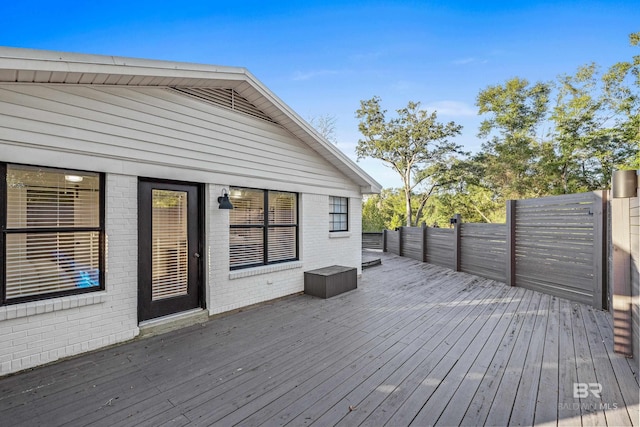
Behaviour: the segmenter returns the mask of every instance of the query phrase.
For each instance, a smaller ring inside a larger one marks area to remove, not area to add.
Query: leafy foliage
[[[551,86],[547,83],[538,83],[531,85],[524,79],[512,78],[503,85],[491,86],[479,93],[476,104],[479,108],[479,114],[489,115],[480,124],[479,138],[492,138],[483,144],[481,153],[477,156],[476,161],[484,166],[483,175],[484,185],[491,189],[504,199],[511,199],[533,197],[545,192],[544,185],[539,180],[536,159],[540,150],[539,138],[539,129],[547,113]]]
[[[614,169],[640,169],[640,55],[635,55],[629,60],[616,63],[603,71],[597,64],[586,64],[571,74],[560,75],[554,82],[529,83],[526,79],[516,77],[480,91],[476,100],[479,114],[483,116],[478,135],[484,141],[481,151],[468,158],[461,158],[462,148],[449,140],[460,133],[460,127],[452,122],[446,125],[436,122],[436,115],[419,109],[419,103],[410,102],[406,108],[397,111],[398,117],[387,121],[378,97],[362,102],[357,114],[364,139],[358,142],[357,157],[375,157],[390,165],[402,177],[403,189],[383,190],[382,195],[369,198],[363,208],[363,222],[376,229],[382,226],[392,229],[404,223],[446,226],[453,215],[459,212],[466,222],[504,222],[506,200],[579,192],[608,188]],[[628,36],[631,46],[640,46],[640,31]]]
[[[449,140],[461,133],[461,126],[451,122],[444,124],[437,121],[437,113],[421,110],[419,102],[409,102],[406,107],[396,111],[397,117],[387,119],[385,110],[381,109],[379,97],[374,97],[362,102],[355,116],[360,119],[359,129],[364,138],[359,140],[356,150],[358,158],[370,157],[381,160],[396,171],[401,177],[405,199],[406,225],[416,225],[412,202],[413,192],[418,186],[424,185],[426,194],[431,194],[435,188],[441,184],[440,172],[445,172],[447,164],[458,154],[462,153],[461,146]]]

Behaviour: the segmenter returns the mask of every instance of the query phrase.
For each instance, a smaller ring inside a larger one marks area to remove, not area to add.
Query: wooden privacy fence
[[[519,286],[603,308],[607,307],[606,296],[606,192],[598,191],[586,193],[507,202],[507,224],[464,224],[456,214],[454,228],[402,227],[395,231],[385,230],[383,237],[383,250],[395,254],[504,282],[513,286]]]
[[[362,249],[382,249],[383,245],[382,246],[383,236],[383,232],[362,232]]]

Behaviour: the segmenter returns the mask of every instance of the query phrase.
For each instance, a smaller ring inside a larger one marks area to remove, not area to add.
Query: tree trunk
[[[412,220],[411,199],[411,193],[409,189],[409,191],[405,190],[405,194],[406,212],[407,222],[406,220],[406,225],[410,227],[412,224]]]

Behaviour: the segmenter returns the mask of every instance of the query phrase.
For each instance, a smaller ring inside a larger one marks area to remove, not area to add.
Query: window
[[[230,269],[236,269],[296,260],[298,259],[298,224],[297,193],[238,188],[232,188],[230,194],[234,208],[230,212]]]
[[[20,302],[89,291],[103,289],[103,244],[104,226],[102,174],[9,164],[0,164],[0,191],[3,206],[0,212],[0,224],[2,228],[0,247],[3,257],[1,264],[2,304]]]
[[[332,232],[339,231],[348,231],[348,198],[344,197],[339,197],[329,196],[329,215],[330,217],[329,222],[330,228],[328,229]]]

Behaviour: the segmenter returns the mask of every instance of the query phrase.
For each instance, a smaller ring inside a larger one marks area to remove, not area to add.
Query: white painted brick
[[[137,332],[137,306],[129,302],[137,300],[137,177],[109,174],[106,178],[106,217],[107,251],[106,292],[93,293],[4,307],[0,308],[0,358],[10,351],[11,360],[1,359],[1,375],[98,348],[106,343],[113,343],[126,340]],[[121,299],[127,302],[123,306],[117,303]]]
[[[36,302],[0,307],[0,376],[44,363],[132,339],[139,334],[137,318],[137,177],[111,174],[106,176],[106,228],[107,244],[105,282],[105,291]],[[328,223],[328,195],[299,194],[300,207],[299,238],[300,260],[282,269],[282,265],[269,268],[254,275],[230,279],[229,262],[229,211],[217,209],[217,201],[222,185],[208,185],[206,225],[206,296],[209,312],[215,314],[303,291],[304,271],[335,264],[357,267],[360,274],[361,254],[360,195],[354,192],[350,201],[350,237],[335,239],[329,238]],[[232,184],[242,186],[241,181]],[[223,183],[226,188],[232,183]]]
[[[243,277],[242,270],[234,271],[230,280],[228,264],[229,252],[228,211],[218,210],[215,201],[220,191],[221,186],[211,186],[209,199],[212,203],[208,210],[212,213],[210,220],[216,227],[207,226],[209,233],[207,241],[209,243],[208,254],[216,254],[213,258],[209,257],[208,307],[211,314],[219,313],[303,291],[304,287],[304,271],[336,264],[356,267],[361,273],[361,198],[356,193],[350,200],[350,238],[329,239],[329,204],[327,195],[303,194],[299,196],[300,207],[299,242],[301,267],[287,270],[277,271]],[[267,280],[273,282],[269,286]]]

